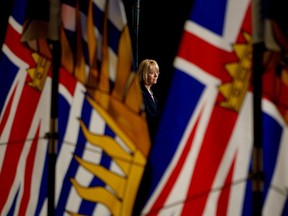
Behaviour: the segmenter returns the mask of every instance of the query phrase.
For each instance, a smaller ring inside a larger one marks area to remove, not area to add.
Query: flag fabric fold
[[[174,62],[175,70],[171,87],[167,99],[155,143],[152,148],[148,163],[151,168],[151,179],[148,197],[141,215],[252,215],[253,208],[251,176],[253,160],[252,154],[254,141],[253,128],[253,113],[252,58],[253,44],[252,19],[252,1],[223,1],[195,0],[193,6],[192,11],[184,26],[184,30],[178,52]],[[286,148],[287,138],[286,134],[287,125],[273,101],[263,94],[262,105],[263,127],[263,168],[265,175],[262,214],[267,215],[285,215],[286,203],[286,196],[282,193],[284,188],[285,176],[279,176],[280,173],[287,173],[282,155]],[[268,82],[273,80],[267,77]]]
[[[150,144],[147,126],[143,112],[141,90],[134,72],[132,50],[123,1],[60,1],[50,1],[44,11],[29,10],[34,1],[17,0],[10,18],[0,60],[1,91],[0,118],[1,149],[0,154],[0,180],[1,184],[0,215],[47,215],[48,196],[47,189],[50,178],[55,178],[55,215],[131,215],[136,195],[150,148]],[[58,40],[61,45],[61,62],[59,70],[58,99],[58,142],[56,165],[56,176],[49,176],[47,171],[48,141],[46,137],[50,129],[50,113],[51,99],[51,83],[53,59],[50,40]]]

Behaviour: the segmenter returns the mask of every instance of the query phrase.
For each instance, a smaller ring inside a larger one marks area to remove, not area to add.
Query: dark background
[[[137,7],[137,0],[124,0],[125,7],[133,45],[134,49],[134,54],[135,60],[138,55],[138,62],[146,58],[153,59],[158,62],[160,70],[160,75],[158,80],[158,84],[154,86],[154,90],[158,98],[161,107],[164,105],[172,78],[174,69],[173,66],[173,62],[178,50],[179,43],[181,39],[185,22],[191,11],[193,3],[193,0],[179,0],[175,1],[161,0],[139,0],[140,4],[139,14],[138,41],[138,50],[136,45],[137,31],[135,18],[137,14],[136,5]]]
[[[173,62],[178,50],[179,43],[183,32],[184,23],[188,17],[192,8],[193,0],[179,0],[175,1],[163,0],[123,0],[125,7],[134,53],[134,58],[136,61],[135,67],[137,67],[137,63],[146,58],[154,59],[158,62],[160,69],[160,76],[158,80],[158,84],[154,86],[154,91],[158,98],[159,103],[162,107],[165,102],[171,81],[174,69],[173,66]],[[0,0],[0,8],[6,10],[1,10],[0,17],[0,44],[1,46],[5,35],[5,30],[7,26],[7,19],[10,13],[13,2],[13,0]],[[137,14],[139,14],[139,24],[137,29],[136,20]],[[139,13],[137,13],[136,6],[139,5]]]

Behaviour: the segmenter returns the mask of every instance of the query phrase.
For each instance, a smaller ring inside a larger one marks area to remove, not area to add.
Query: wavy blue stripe
[[[83,200],[79,209],[79,214],[90,215],[92,215],[93,212],[97,206],[97,204],[93,202],[90,202],[86,200]],[[111,159],[104,151],[103,154],[99,163],[100,165],[109,169],[110,166],[112,161],[111,160]],[[100,186],[104,187],[105,185],[105,183],[103,181],[96,177],[94,177],[90,183],[89,186],[91,187]],[[108,135],[112,137],[116,137],[115,136],[112,130],[107,126],[106,125],[104,134]],[[95,195],[96,197],[96,194]]]
[[[59,96],[59,103],[58,107],[59,111],[58,118],[58,152],[59,152],[63,144],[63,142],[65,134],[68,124],[69,115],[70,111],[70,104],[66,101],[65,97],[63,97],[60,93]]]
[[[121,32],[117,29],[115,25],[108,19],[108,42],[109,46],[113,51],[117,56],[118,54],[118,46]],[[104,14],[94,3],[93,8],[93,21],[96,28],[97,28],[101,35],[103,35],[103,28]],[[121,19],[120,17],[119,19]]]
[[[62,215],[65,210],[66,205],[72,185],[69,179],[75,177],[75,175],[78,169],[79,165],[76,160],[72,159],[70,162],[69,168],[67,170],[62,187],[60,196],[56,208],[56,214]],[[84,152],[85,148],[86,139],[81,129],[82,128],[80,128],[75,150],[73,154],[78,155],[76,156],[82,157]],[[91,107],[88,102],[84,99],[83,106],[81,116],[81,118],[86,125],[89,125],[89,123],[91,119]]]

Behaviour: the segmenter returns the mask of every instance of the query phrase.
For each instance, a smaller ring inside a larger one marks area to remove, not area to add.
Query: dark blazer
[[[154,98],[154,101],[150,94],[148,90],[146,88],[143,83],[140,83],[141,87],[143,99],[144,107],[146,113],[146,117],[149,131],[152,144],[153,142],[155,137],[159,122],[160,116],[160,111],[155,94],[153,94]]]

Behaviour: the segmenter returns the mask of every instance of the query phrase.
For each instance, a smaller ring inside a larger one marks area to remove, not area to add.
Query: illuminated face
[[[157,80],[159,75],[159,71],[155,69],[152,69],[148,72],[147,77],[147,84],[149,85],[153,85],[157,83]]]

